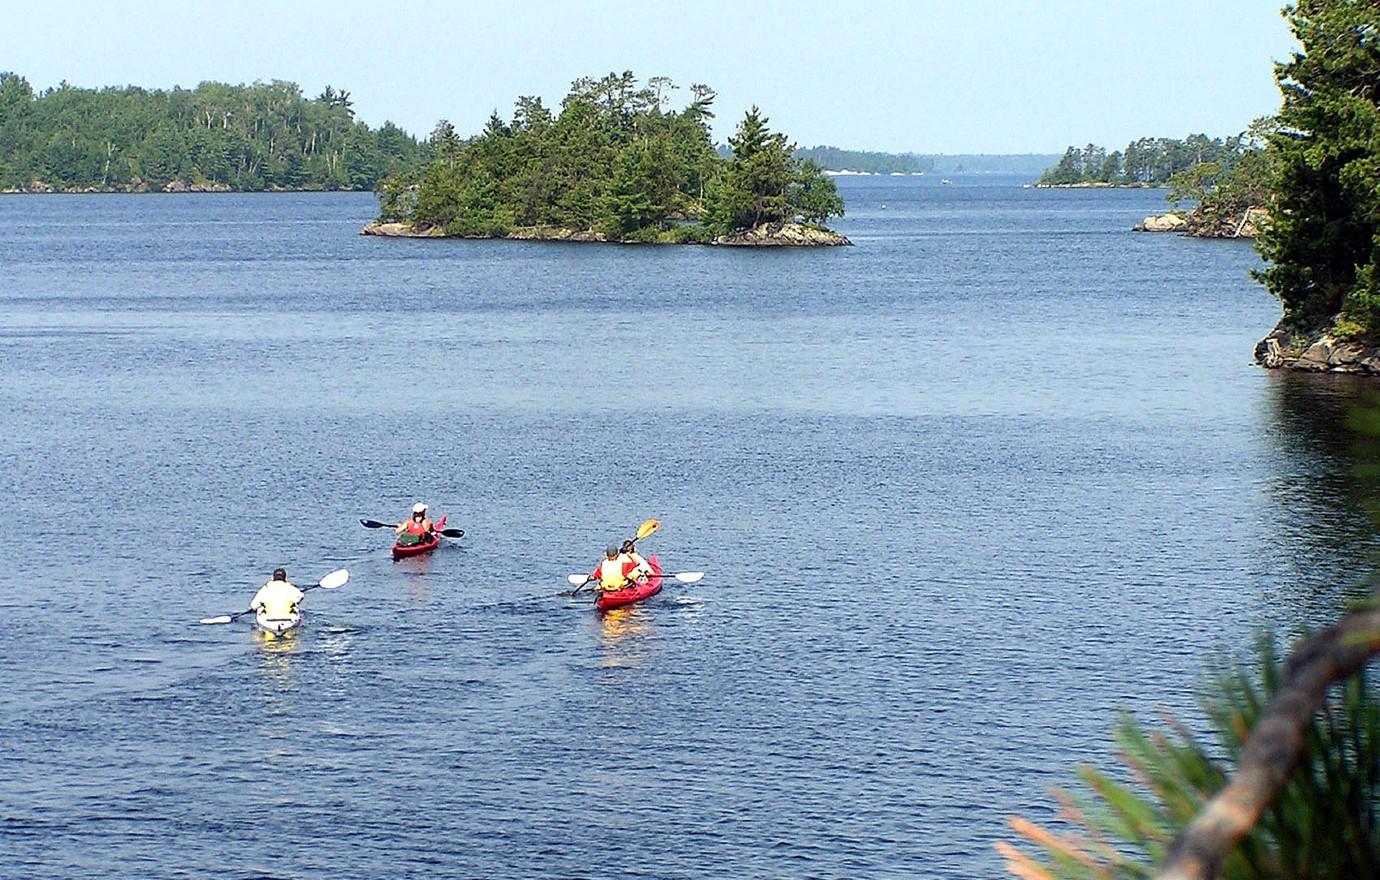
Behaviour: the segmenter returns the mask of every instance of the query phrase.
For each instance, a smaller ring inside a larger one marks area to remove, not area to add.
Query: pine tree
[[[1283,97],[1278,130],[1268,138],[1276,159],[1271,206],[1272,220],[1257,243],[1262,255],[1273,264],[1260,275],[1269,290],[1283,302],[1286,321],[1305,331],[1325,326],[1341,313],[1344,323],[1372,339],[1380,332],[1380,153],[1380,6],[1373,0],[1303,0],[1285,11],[1302,51],[1275,69]]]

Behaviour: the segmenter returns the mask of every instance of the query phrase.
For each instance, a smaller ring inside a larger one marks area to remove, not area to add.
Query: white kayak
[[[300,612],[296,612],[286,615],[270,616],[261,611],[255,614],[255,625],[264,632],[276,635],[283,635],[299,627],[303,621]]]

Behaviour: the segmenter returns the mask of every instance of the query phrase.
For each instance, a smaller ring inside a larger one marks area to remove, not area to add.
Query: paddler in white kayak
[[[589,576],[589,581],[598,581],[598,588],[603,591],[614,591],[623,589],[630,585],[638,564],[621,553],[617,545],[609,545],[606,549],[606,557],[600,562]]]
[[[280,634],[297,626],[301,619],[298,610],[298,605],[304,597],[304,593],[288,581],[285,569],[279,568],[274,570],[272,578],[261,587],[251,601],[249,608],[256,613],[256,621],[261,628],[269,632]]]
[[[397,540],[398,545],[408,546],[431,541],[434,533],[434,526],[432,522],[427,516],[427,505],[422,502],[418,502],[413,505],[409,519],[397,524],[395,528],[395,535],[399,536]]]

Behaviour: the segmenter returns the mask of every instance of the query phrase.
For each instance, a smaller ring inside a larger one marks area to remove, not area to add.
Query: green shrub
[[[1061,819],[1075,830],[1057,834],[1017,818],[1011,825],[1041,851],[1039,857],[1023,853],[1007,843],[999,845],[1014,876],[1044,876],[1066,880],[1126,880],[1150,877],[1177,835],[1225,783],[1248,735],[1280,682],[1280,666],[1269,638],[1262,640],[1258,669],[1252,674],[1238,670],[1220,674],[1204,706],[1215,742],[1203,743],[1181,723],[1171,719],[1166,730],[1149,730],[1128,716],[1117,727],[1115,738],[1126,773],[1114,775],[1085,766],[1078,771],[1083,787],[1079,792],[1056,790]],[[1380,876],[1380,701],[1363,674],[1336,686],[1308,733],[1306,755],[1279,798],[1224,863],[1218,876],[1225,880],[1306,880],[1310,878],[1363,878]]]

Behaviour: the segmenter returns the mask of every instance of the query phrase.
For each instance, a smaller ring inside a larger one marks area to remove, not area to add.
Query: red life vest
[[[424,537],[428,534],[428,530],[424,527],[425,519],[420,520],[414,519],[409,519],[405,526],[405,530],[409,533],[420,537]]]

